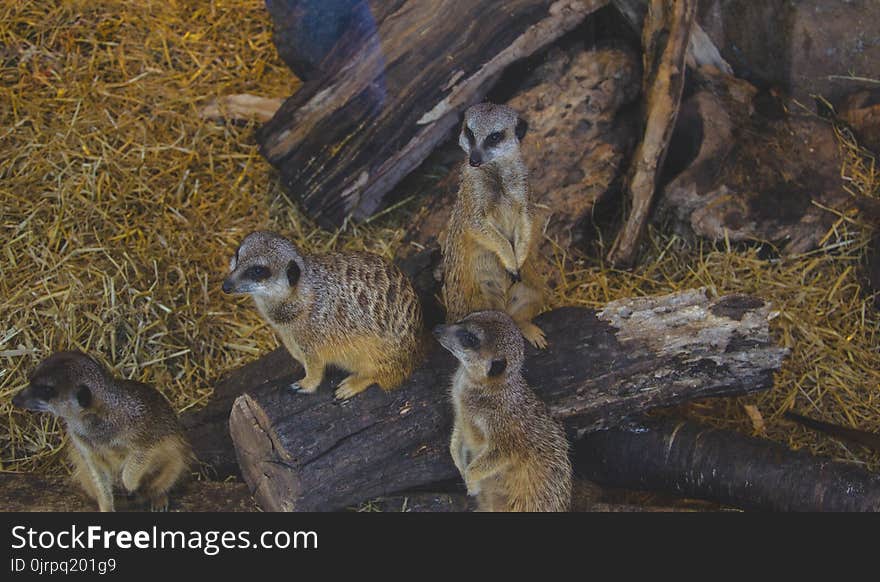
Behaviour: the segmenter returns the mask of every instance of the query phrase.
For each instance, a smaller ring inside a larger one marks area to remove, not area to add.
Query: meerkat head
[[[260,231],[249,234],[243,241],[230,262],[230,272],[223,283],[222,288],[225,293],[248,294],[256,296],[286,296],[297,287],[304,267],[303,258],[295,246],[285,238],[272,232]]]
[[[29,386],[17,394],[13,399],[13,405],[36,412],[47,412],[72,422],[95,409],[107,385],[112,379],[106,369],[94,359],[79,351],[56,352],[41,362],[31,375]]]
[[[502,161],[518,154],[520,141],[524,138],[528,127],[526,121],[520,118],[514,110],[506,106],[489,103],[481,103],[471,107],[465,112],[464,121],[458,143],[468,155],[470,166],[477,167],[497,161]]]
[[[503,379],[507,374],[520,370],[524,359],[524,343],[521,332],[509,315],[499,311],[479,311],[471,314],[455,324],[435,326],[434,334],[442,346],[454,354],[471,377],[482,379]]]

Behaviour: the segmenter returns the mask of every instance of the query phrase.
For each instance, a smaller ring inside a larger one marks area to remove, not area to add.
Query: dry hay
[[[212,383],[223,373],[278,345],[247,300],[223,296],[219,286],[236,243],[250,230],[269,227],[285,233],[309,248],[366,248],[392,257],[414,201],[359,228],[350,225],[337,234],[319,230],[282,197],[271,172],[252,144],[253,125],[225,125],[199,119],[197,110],[213,97],[237,92],[280,97],[294,92],[296,81],[275,55],[267,13],[261,0],[113,2],[14,2],[0,7],[0,200],[3,247],[0,280],[0,471],[57,471],[62,433],[53,419],[12,410],[10,397],[25,385],[27,372],[52,350],[78,348],[98,355],[119,374],[158,385],[179,411],[204,404]],[[855,216],[842,216],[821,250],[801,257],[767,261],[756,250],[689,242],[653,229],[639,268],[634,273],[617,272],[600,263],[570,264],[561,248],[557,253],[555,304],[598,306],[618,297],[656,293],[704,285],[714,293],[749,292],[770,298],[780,312],[772,327],[792,353],[771,392],[754,398],[691,404],[687,412],[721,425],[751,431],[763,422],[766,437],[876,466],[879,458],[795,427],[779,417],[793,404],[810,415],[880,431],[877,340],[878,318],[862,290],[860,277],[867,235]],[[842,134],[849,159],[841,174],[856,195],[880,196],[880,171]]]

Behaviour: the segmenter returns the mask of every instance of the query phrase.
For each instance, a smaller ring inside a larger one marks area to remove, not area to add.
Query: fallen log
[[[880,476],[853,465],[813,456],[803,451],[793,451],[782,445],[733,432],[706,427],[695,423],[668,419],[662,419],[635,423],[589,434],[576,445],[575,462],[579,474],[604,486],[661,491],[674,495],[706,499],[748,510],[781,511],[880,511]]]
[[[349,214],[360,220],[377,212],[386,193],[418,165],[448,136],[465,108],[481,99],[507,66],[538,51],[577,26],[589,14],[606,5],[608,0],[476,0],[465,3],[449,0],[406,0],[399,2],[372,0],[358,3],[363,16],[353,20],[321,62],[320,75],[306,82],[256,134],[262,153],[280,172],[285,189],[302,199],[302,209],[325,225],[339,226]],[[277,44],[284,30],[295,30],[294,22],[308,11],[298,11],[304,2],[273,2]],[[278,27],[278,10],[286,8],[283,26]]]
[[[634,155],[627,178],[627,189],[631,199],[632,208],[608,255],[608,262],[621,267],[631,267],[635,261],[640,241],[649,217],[657,183],[676,122],[684,86],[687,49],[696,12],[697,0],[651,0],[645,19],[642,40],[643,48],[644,78],[643,89],[646,96],[646,119],[644,135]]]
[[[200,409],[188,411],[181,415],[181,421],[196,456],[206,477],[221,480],[227,477],[239,475],[239,470],[228,428],[229,415],[234,401],[245,389],[252,388],[278,380],[296,372],[297,364],[286,350],[282,348],[272,352],[262,358],[229,373],[216,384],[211,399],[207,405]]]
[[[551,347],[541,352],[528,348],[524,375],[572,436],[608,427],[653,408],[677,404],[690,399],[743,394],[768,389],[786,351],[772,344],[768,331],[769,305],[753,297],[731,296],[710,300],[702,289],[658,297],[615,301],[600,312],[568,306],[541,315],[537,322],[546,332]],[[286,388],[292,377],[248,388],[235,402],[230,418],[230,431],[243,477],[265,510],[335,510],[401,491],[459,478],[447,452],[451,415],[447,394],[454,363],[449,353],[434,345],[426,361],[402,387],[387,394],[375,387],[347,402],[336,402],[326,384],[314,395],[295,395]]]
[[[2,473],[0,477],[0,512],[96,512],[98,507],[82,493],[67,476]],[[173,512],[248,512],[258,509],[246,485],[240,482],[226,482],[192,481],[182,485],[171,493],[169,510]],[[145,511],[144,506],[135,506],[120,497],[117,502],[117,511]]]

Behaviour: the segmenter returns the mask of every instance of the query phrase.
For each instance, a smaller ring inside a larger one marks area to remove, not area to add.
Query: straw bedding
[[[223,296],[219,286],[238,241],[252,229],[273,228],[311,249],[364,248],[391,257],[399,246],[408,215],[419,207],[417,190],[401,206],[363,226],[348,225],[336,234],[320,230],[283,197],[274,176],[253,143],[253,124],[225,124],[200,119],[197,110],[215,96],[242,92],[278,98],[293,93],[298,83],[276,56],[267,15],[261,0],[50,2],[5,2],[0,11],[0,218],[0,471],[62,472],[60,426],[49,417],[14,411],[10,398],[27,383],[27,372],[54,349],[81,349],[97,355],[118,374],[157,385],[179,411],[202,405],[210,395],[212,383],[222,374],[278,345],[247,300]],[[575,259],[559,247],[553,255],[554,305],[575,304],[596,307],[616,298],[705,286],[713,293],[749,292],[771,299],[779,312],[772,325],[780,342],[793,350],[771,391],[758,397],[690,404],[685,412],[718,425],[741,430],[878,468],[879,456],[800,429],[780,417],[788,408],[847,425],[880,432],[880,321],[862,284],[868,231],[859,215],[841,215],[820,250],[800,257],[768,260],[757,249],[683,240],[661,226],[651,229],[640,264],[633,273],[615,271],[598,261]],[[840,176],[854,196],[880,196],[880,170],[845,131],[839,140],[847,155]],[[434,167],[420,170],[430,181],[449,169]]]

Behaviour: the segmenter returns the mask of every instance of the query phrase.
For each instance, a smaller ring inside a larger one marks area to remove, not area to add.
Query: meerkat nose
[[[469,164],[473,167],[479,167],[483,162],[482,155],[478,152],[471,152],[469,159]]]
[[[222,287],[222,291],[227,294],[231,293],[233,289],[233,285],[232,281],[228,278],[223,281]]]

